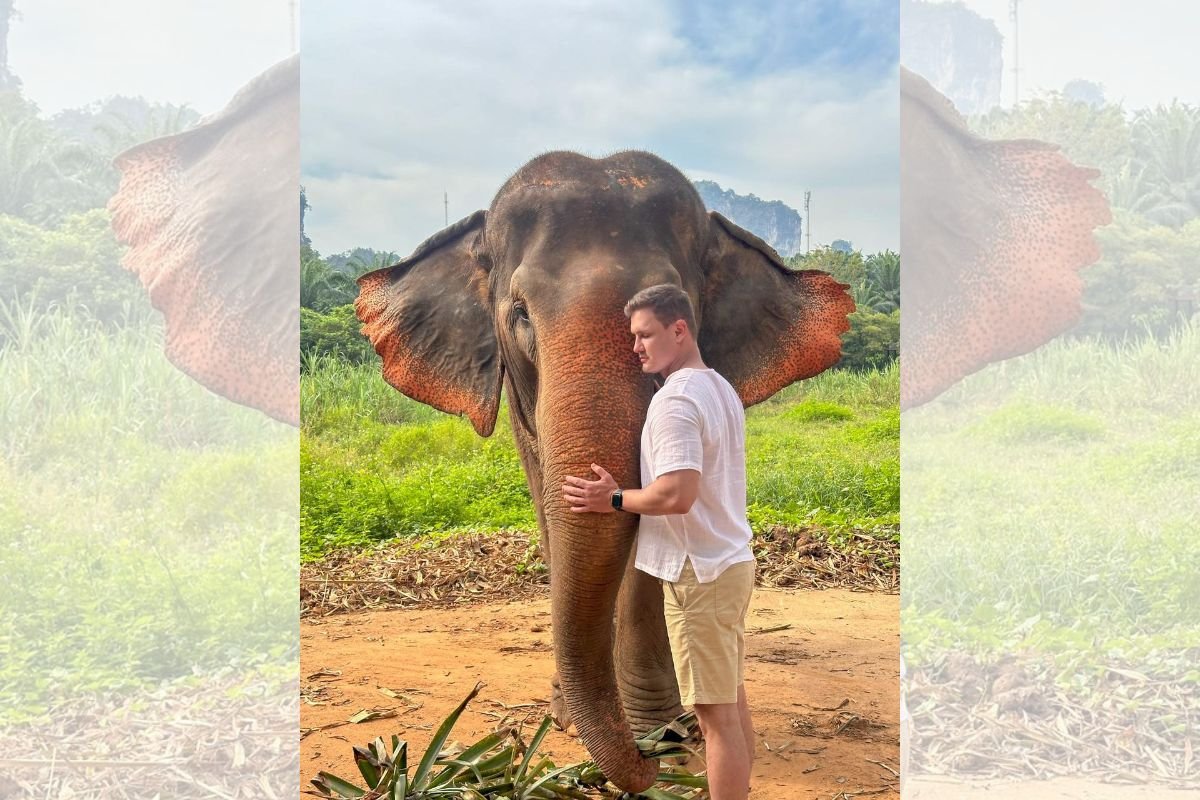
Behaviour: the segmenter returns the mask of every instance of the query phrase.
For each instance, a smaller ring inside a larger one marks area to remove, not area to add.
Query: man
[[[682,702],[694,707],[705,738],[710,796],[715,800],[744,800],[747,796],[755,743],[743,681],[745,619],[753,586],[754,562],[747,519],[743,407],[737,393],[724,378],[704,365],[697,343],[694,315],[688,295],[678,286],[663,284],[639,291],[624,307],[643,372],[659,374],[666,380],[650,402],[641,438],[641,488],[621,489],[601,465],[591,465],[599,480],[567,477],[562,491],[573,512],[611,513],[619,510],[640,515],[635,567],[663,581],[665,615]]]

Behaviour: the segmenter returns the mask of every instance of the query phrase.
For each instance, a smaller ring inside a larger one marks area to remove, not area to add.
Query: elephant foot
[[[556,672],[551,679],[552,689],[550,707],[550,714],[553,721],[560,730],[566,732],[572,726],[572,718],[567,708],[565,698],[561,689],[559,676]]]

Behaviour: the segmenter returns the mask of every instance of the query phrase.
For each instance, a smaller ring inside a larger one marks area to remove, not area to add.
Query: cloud
[[[24,94],[36,102],[45,114],[80,106],[118,94],[144,97],[153,101],[188,104],[204,114],[220,110],[234,92],[260,72],[292,53],[291,17],[287,0],[210,0],[204,3],[163,3],[158,0],[119,0],[102,3],[82,3],[77,0],[41,0],[20,3],[9,34],[9,66],[22,79]]]
[[[1195,75],[1197,66],[1195,24],[1180,24],[1183,6],[1176,0],[1140,0],[1135,4],[1122,0],[1099,0],[1092,2],[1023,3],[1020,7],[1020,85],[1022,101],[1061,90],[1068,81],[1081,78],[1103,83],[1107,100],[1122,103],[1129,110],[1170,102],[1174,98],[1193,103],[1197,100]],[[1012,26],[1009,0],[962,0],[968,8],[994,22],[1005,38],[1001,98],[1004,106],[1012,105]]]
[[[898,205],[884,202],[898,186],[897,150],[896,31],[857,2],[844,20],[831,15],[829,2],[814,4],[814,17],[827,20],[806,34],[790,4],[774,4],[764,20],[685,4],[709,16],[688,21],[675,3],[539,2],[440,4],[408,3],[402,13],[377,0],[361,0],[351,6],[318,7],[305,14],[303,45],[302,169],[313,207],[309,232],[319,250],[335,252],[359,245],[407,251],[442,225],[441,196],[445,189],[459,217],[487,204],[504,179],[532,156],[551,149],[575,149],[595,156],[630,147],[652,150],[694,177],[723,175],[722,186],[799,206],[807,187],[826,216],[828,239],[846,238],[871,249],[898,246]],[[807,45],[798,54],[786,49],[790,32]],[[824,49],[810,43],[823,30],[829,41]],[[751,59],[757,41],[770,56]],[[856,30],[855,36],[832,34],[841,28]]]

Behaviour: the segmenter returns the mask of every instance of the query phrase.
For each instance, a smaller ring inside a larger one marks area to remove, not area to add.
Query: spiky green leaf
[[[359,798],[366,794],[364,790],[336,776],[326,772],[319,772],[317,777],[311,781],[318,791],[328,797],[345,798]]]
[[[469,702],[477,696],[482,687],[483,683],[477,683],[470,693],[448,717],[440,725],[425,753],[412,780],[413,790],[420,791],[426,788],[425,784],[436,761],[453,727]]]

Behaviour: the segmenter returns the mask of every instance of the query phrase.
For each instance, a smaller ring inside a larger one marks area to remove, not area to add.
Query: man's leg
[[[756,740],[751,718],[744,683],[738,686],[738,708],[741,726],[751,768],[755,758]]]
[[[711,800],[747,800],[751,768],[751,758],[747,748],[740,703],[696,704],[695,710],[705,736],[705,758]]]
[[[744,655],[744,622],[753,585],[753,561],[730,566],[716,581],[699,585],[689,562],[685,566],[678,582],[664,584],[664,609],[682,701],[685,705],[693,704],[705,739],[707,772],[710,800],[747,800],[754,741],[742,678]],[[705,699],[720,701],[704,703]]]

